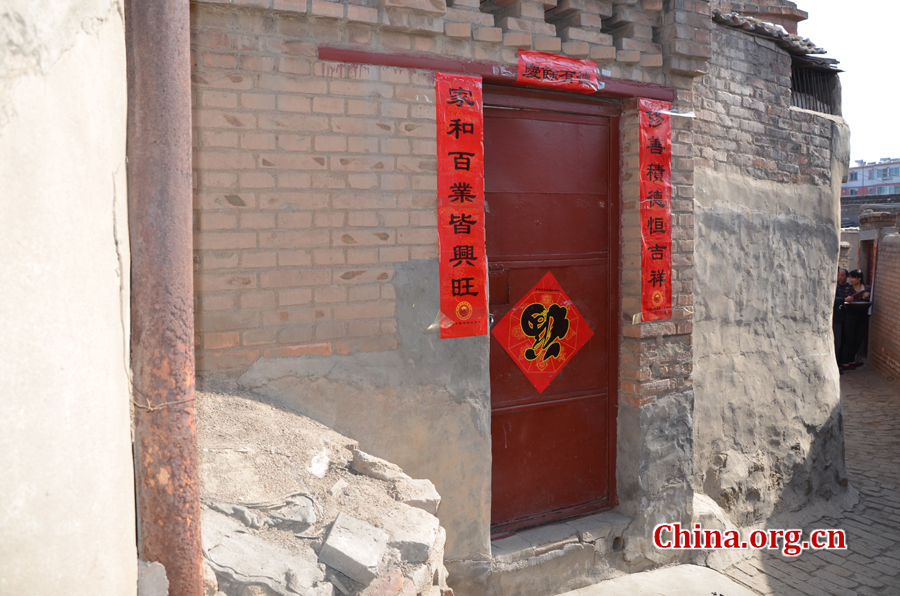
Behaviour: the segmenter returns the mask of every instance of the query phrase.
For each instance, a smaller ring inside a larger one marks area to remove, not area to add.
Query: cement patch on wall
[[[438,515],[447,532],[446,558],[467,559],[491,553],[489,545],[491,461],[490,424],[489,341],[487,337],[440,340],[436,330],[427,331],[438,311],[438,261],[413,261],[397,266],[395,280],[397,299],[397,319],[400,344],[398,351],[315,357],[258,360],[240,379],[241,385],[320,422],[360,442],[361,449],[399,464],[410,476],[431,479],[443,498]]]
[[[827,187],[784,185],[699,168],[695,174],[696,192],[695,219],[694,409],[695,489],[710,496],[736,526],[750,526],[774,519],[793,520],[806,508],[834,500],[844,502],[849,489],[843,458],[843,424],[831,326],[831,311],[839,246],[838,183]]]
[[[0,425],[0,594],[126,596],[137,591],[133,466],[130,439],[128,363],[128,250],[125,173],[126,98],[124,24],[119,5],[108,0],[43,2],[6,0],[0,15],[0,251],[3,255],[4,289],[0,309],[0,373],[3,407]]]

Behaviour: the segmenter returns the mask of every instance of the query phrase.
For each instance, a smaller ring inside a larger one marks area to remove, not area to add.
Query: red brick
[[[271,308],[275,307],[275,293],[272,291],[255,291],[253,292],[246,292],[242,293],[239,299],[240,307],[244,309],[252,309]]]
[[[286,212],[277,214],[277,227],[283,229],[306,229],[311,227],[312,223],[312,214],[309,212]]]
[[[308,231],[301,231],[279,230],[271,232],[261,232],[259,235],[259,243],[261,248],[312,248],[322,246],[327,246],[329,242],[329,232],[312,230]]]
[[[198,330],[211,332],[249,329],[258,327],[259,323],[259,314],[255,312],[221,312],[207,313],[201,312],[196,315],[196,325]]]
[[[334,318],[340,320],[363,319],[368,319],[390,317],[394,316],[395,306],[393,302],[375,302],[371,303],[349,304],[334,305]]]
[[[206,232],[195,235],[194,242],[195,248],[201,250],[223,250],[250,249],[256,248],[256,234],[252,232]]]
[[[281,307],[302,305],[310,303],[312,300],[313,293],[311,289],[307,288],[301,288],[299,289],[286,289],[278,291],[278,305]]]
[[[202,334],[203,342],[203,349],[207,350],[212,349],[219,349],[237,347],[240,342],[240,336],[239,332],[228,332],[224,333],[206,333]]]
[[[202,273],[194,276],[195,288],[195,292],[211,292],[224,290],[245,289],[250,289],[256,287],[256,275],[243,273],[237,274],[218,274]]]
[[[327,356],[332,354],[332,347],[330,343],[319,343],[296,346],[291,346],[267,349],[265,351],[265,357],[270,358],[280,358],[306,356]]]
[[[287,288],[294,287],[328,285],[331,281],[331,272],[328,270],[278,270],[276,271],[259,273],[261,287],[266,288]]]
[[[256,330],[246,331],[242,333],[242,344],[245,346],[254,346],[272,344],[276,343],[277,339],[277,329],[273,328],[265,328]]]
[[[237,58],[232,54],[212,52],[201,52],[200,57],[200,64],[205,67],[209,68],[232,69],[237,69]]]
[[[259,350],[238,350],[236,351],[206,352],[197,353],[196,358],[196,367],[198,371],[241,369],[246,369],[260,357]]]

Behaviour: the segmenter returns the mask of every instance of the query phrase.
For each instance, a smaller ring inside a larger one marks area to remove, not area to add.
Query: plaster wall
[[[395,276],[399,349],[395,351],[298,358],[262,358],[240,377],[241,385],[271,398],[274,402],[308,416],[359,441],[362,450],[397,463],[414,478],[430,478],[443,498],[437,515],[447,532],[446,559],[471,559],[490,555],[491,450],[490,429],[489,340],[488,336],[441,340],[436,329],[429,330],[439,310],[438,260],[419,260],[397,265]]]
[[[696,171],[694,366],[695,402],[694,448],[697,490],[711,497],[733,524],[743,527],[798,519],[802,511],[848,495],[843,455],[843,425],[831,327],[834,274],[839,252],[839,184],[846,166],[847,128],[837,121],[832,130],[832,185],[790,185],[702,168]]]
[[[0,377],[3,408],[0,429],[0,594],[124,596],[136,593],[137,565],[129,410],[128,354],[128,252],[125,177],[126,89],[124,26],[120,4],[106,0],[61,0],[50,2],[7,0],[0,15],[0,249],[3,255],[4,298],[0,307]]]

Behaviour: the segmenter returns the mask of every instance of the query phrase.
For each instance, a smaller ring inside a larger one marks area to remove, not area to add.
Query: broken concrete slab
[[[389,537],[387,533],[365,522],[358,520],[347,514],[342,512],[337,517],[319,553],[319,561],[343,573],[352,579],[363,584],[369,584],[376,576],[379,565],[386,551]]]
[[[351,462],[351,469],[360,474],[372,477],[381,480],[390,482],[400,479],[409,479],[410,477],[404,473],[400,467],[383,459],[368,454],[358,449],[352,449],[353,459]]]
[[[572,527],[577,532],[579,539],[583,542],[594,542],[598,540],[605,539],[609,536],[613,526],[602,514],[599,514],[568,522],[568,525]]]
[[[204,507],[201,521],[203,530],[202,537],[205,556],[218,576],[236,584],[248,585],[263,585],[276,594],[287,596],[302,594],[324,579],[324,567],[318,563],[314,552],[307,548],[290,549],[251,533],[241,521]],[[290,592],[287,584],[290,578]]]
[[[402,503],[414,507],[421,509],[433,515],[436,515],[440,504],[441,498],[433,483],[426,479],[399,478],[394,481],[395,498]]]
[[[390,545],[399,551],[404,562],[417,563],[425,562],[435,544],[438,534],[439,522],[436,517],[420,509],[399,503],[397,508],[386,512],[383,518],[384,528],[390,535]]]
[[[302,531],[311,525],[315,524],[317,520],[314,504],[311,498],[304,496],[297,496],[290,499],[287,505],[270,513],[270,517],[280,526],[294,529],[298,531]]]

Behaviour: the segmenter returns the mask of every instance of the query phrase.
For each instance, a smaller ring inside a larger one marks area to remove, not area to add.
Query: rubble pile
[[[359,450],[356,442],[307,418],[275,408],[237,391],[225,393],[198,392],[198,430],[200,457],[203,550],[206,561],[205,596],[451,596],[443,556],[445,533],[436,516],[441,499],[431,481],[411,478],[396,465]]]

